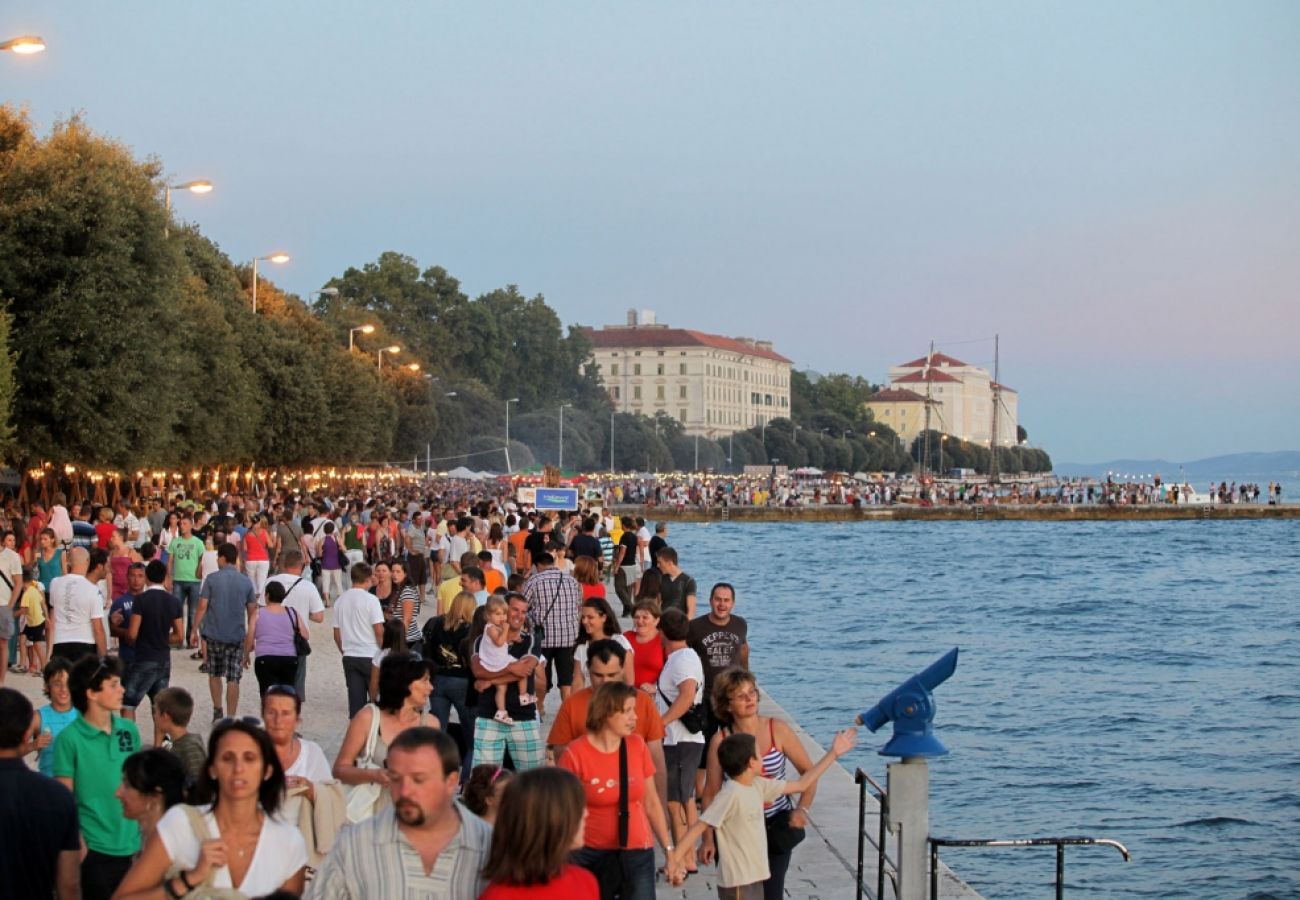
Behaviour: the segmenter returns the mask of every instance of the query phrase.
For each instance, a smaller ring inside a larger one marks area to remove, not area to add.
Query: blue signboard
[[[578,488],[547,488],[537,487],[535,507],[539,510],[578,510]]]

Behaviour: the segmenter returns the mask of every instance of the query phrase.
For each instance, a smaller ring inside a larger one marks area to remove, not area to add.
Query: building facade
[[[617,411],[651,416],[661,412],[680,420],[687,434],[716,438],[790,416],[790,387],[791,361],[775,352],[770,341],[726,337],[659,324],[653,312],[629,310],[627,324],[585,330],[593,346],[593,357],[600,379]]]
[[[924,430],[926,397],[931,400],[930,428],[968,442],[989,446],[992,439],[994,395],[1000,397],[997,440],[999,446],[1013,446],[1017,443],[1018,395],[1012,388],[995,383],[987,369],[971,365],[940,352],[892,367],[889,371],[889,388],[876,393],[867,404],[875,418],[909,439]],[[898,426],[905,420],[909,426],[906,432]]]

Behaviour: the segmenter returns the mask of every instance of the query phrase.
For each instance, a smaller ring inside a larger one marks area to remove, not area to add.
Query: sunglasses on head
[[[271,686],[266,690],[267,695],[287,696],[297,698],[298,694],[295,686],[286,684],[276,684]]]
[[[232,724],[238,722],[258,728],[264,728],[264,723],[260,718],[253,716],[248,716],[236,717],[226,716],[214,723],[214,727],[218,727]]]

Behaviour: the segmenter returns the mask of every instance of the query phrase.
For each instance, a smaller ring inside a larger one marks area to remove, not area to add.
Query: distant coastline
[[[1300,482],[1300,451],[1277,451],[1230,454],[1180,462],[1163,459],[1124,458],[1094,463],[1055,462],[1053,472],[1058,478],[1105,477],[1107,473],[1116,473],[1117,480],[1123,480],[1122,476],[1144,477],[1159,474],[1167,482],[1186,480],[1198,488],[1210,483],[1228,482],[1265,484],[1271,481],[1283,482],[1284,486]]]

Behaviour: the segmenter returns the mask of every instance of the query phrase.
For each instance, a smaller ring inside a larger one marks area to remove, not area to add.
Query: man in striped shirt
[[[459,789],[460,755],[455,741],[443,732],[419,725],[402,732],[389,747],[386,766],[392,803],[371,818],[342,831],[305,894],[312,900],[374,900],[378,898],[416,897],[434,900],[475,900],[486,886],[481,874],[491,844],[491,826],[454,801]]]

